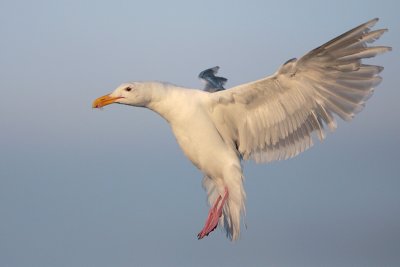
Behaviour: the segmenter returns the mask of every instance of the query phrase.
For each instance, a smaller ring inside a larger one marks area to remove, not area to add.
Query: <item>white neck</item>
[[[199,100],[197,96],[198,92],[203,92],[198,90],[193,90],[180,87],[169,84],[158,83],[154,83],[152,86],[152,99],[146,107],[152,110],[157,113],[170,123],[172,123],[177,120],[188,115],[183,113],[182,114],[182,110],[191,110],[196,102]]]

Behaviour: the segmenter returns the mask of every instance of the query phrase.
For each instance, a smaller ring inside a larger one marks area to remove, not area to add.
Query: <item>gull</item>
[[[227,237],[231,240],[238,240],[240,233],[240,222],[245,213],[245,203],[246,195],[243,184],[242,161],[251,159],[257,162],[267,162],[291,158],[311,147],[315,137],[322,141],[325,137],[325,127],[332,131],[337,127],[336,116],[348,122],[365,107],[365,103],[381,80],[379,74],[384,68],[380,66],[364,64],[362,60],[392,50],[386,46],[370,46],[388,29],[370,30],[378,21],[377,17],[353,29],[312,50],[298,59],[294,58],[287,61],[273,75],[224,90],[225,78],[215,76],[218,67],[204,71],[198,76],[206,81],[206,90],[191,89],[160,82],[131,82],[120,85],[111,93],[96,99],[93,103],[93,108],[99,108],[115,103],[147,108],[159,114],[168,122],[182,151],[204,175],[202,183],[207,194],[210,209],[203,228],[197,235],[199,240],[207,236],[219,225],[225,229]]]

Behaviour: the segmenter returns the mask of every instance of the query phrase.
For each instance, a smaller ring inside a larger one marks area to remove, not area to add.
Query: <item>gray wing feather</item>
[[[320,140],[325,138],[324,129],[325,124],[331,131],[336,128],[335,114],[344,120],[349,121],[364,108],[365,103],[381,80],[379,74],[384,68],[379,66],[363,64],[363,59],[372,57],[391,50],[391,47],[369,45],[387,31],[386,29],[370,31],[378,19],[374,19],[345,33],[323,45],[311,51],[301,58],[289,60],[273,75],[260,80],[241,85],[212,95],[214,102],[212,113],[219,126],[218,130],[225,140],[230,140],[237,145],[239,154],[245,159],[252,158],[259,162],[285,159],[296,155],[312,146],[312,134],[316,133]]]
[[[214,75],[218,73],[219,68],[217,65],[216,67],[210,68],[205,70],[200,73],[198,77],[205,82],[205,86],[204,90],[210,92],[214,92],[224,90],[224,84],[226,83],[227,79],[223,77],[219,77]]]

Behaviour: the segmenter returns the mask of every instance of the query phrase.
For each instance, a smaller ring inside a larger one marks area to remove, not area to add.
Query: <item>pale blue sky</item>
[[[400,266],[400,163],[398,153],[400,146],[399,66],[400,22],[398,1],[170,1],[0,1],[0,8],[0,102],[0,266],[283,266]],[[208,210],[205,193],[201,187],[201,174],[182,154],[166,122],[148,110],[114,105],[100,111],[91,109],[92,99],[111,91],[122,82],[133,80],[160,80],[190,87],[202,86],[196,75],[203,69],[219,65],[221,75],[229,78],[228,87],[270,75],[287,59],[299,56],[349,29],[375,17],[382,18],[377,26],[391,29],[378,43],[393,46],[393,51],[371,61],[385,67],[382,82],[362,113],[350,123],[340,122],[336,132],[310,150],[291,160],[264,165],[245,163],[247,202],[247,226],[238,242],[232,245],[219,230],[200,242],[195,236],[202,227]]]

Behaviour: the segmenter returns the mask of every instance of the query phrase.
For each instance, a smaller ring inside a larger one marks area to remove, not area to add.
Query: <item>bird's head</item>
[[[111,93],[98,98],[93,102],[92,107],[95,108],[100,108],[113,103],[123,104],[142,107],[147,105],[151,101],[152,95],[152,88],[151,84],[138,82],[133,82],[129,83],[124,83],[119,86]]]

